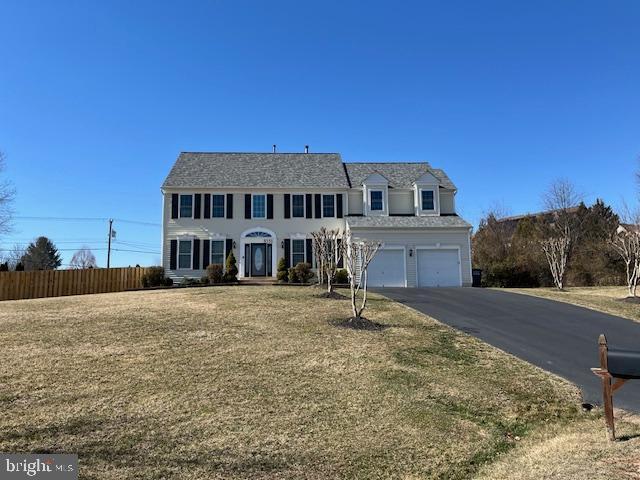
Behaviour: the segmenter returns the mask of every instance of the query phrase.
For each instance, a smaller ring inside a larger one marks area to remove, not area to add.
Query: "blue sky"
[[[179,2],[137,1],[0,1],[0,149],[7,155],[7,173],[17,189],[15,232],[0,239],[2,250],[42,234],[52,237],[68,259],[83,242],[91,246],[104,266],[107,223],[103,220],[66,221],[23,217],[115,218],[159,224],[161,217],[160,185],[179,151],[268,151],[275,142],[281,151],[301,151],[307,143],[313,151],[340,152],[346,161],[427,161],[446,170],[459,188],[458,209],[474,225],[492,204],[502,202],[514,214],[540,209],[540,194],[555,177],[569,177],[591,201],[598,195],[615,206],[636,200],[633,176],[640,154],[640,3],[636,1],[421,1],[417,2],[183,1]],[[115,265],[152,264],[159,262],[160,226],[116,221]]]

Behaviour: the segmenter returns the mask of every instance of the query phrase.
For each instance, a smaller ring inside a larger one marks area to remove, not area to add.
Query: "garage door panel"
[[[419,249],[417,255],[418,285],[422,287],[433,287],[460,286],[460,267],[458,250],[454,249]]]
[[[398,249],[389,249],[387,250],[379,250],[369,265],[367,272],[367,282],[369,286],[382,287],[405,287],[405,266],[404,250]]]

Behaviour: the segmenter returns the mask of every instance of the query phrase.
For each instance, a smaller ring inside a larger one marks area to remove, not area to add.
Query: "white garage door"
[[[424,249],[420,249],[417,254],[418,286],[423,287],[433,287],[460,286],[460,269],[458,255],[458,251],[453,249],[432,250]]]
[[[405,267],[404,250],[400,249],[379,250],[369,265],[367,272],[367,282],[368,286],[389,287],[405,287]]]

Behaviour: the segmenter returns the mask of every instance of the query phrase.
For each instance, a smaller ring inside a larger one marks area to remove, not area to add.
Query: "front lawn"
[[[521,293],[565,302],[622,317],[637,321],[640,321],[640,303],[632,303],[624,300],[628,294],[627,287],[571,287],[559,292],[556,288],[511,288],[506,291],[517,293]]]
[[[332,325],[350,315],[349,301],[319,298],[315,288],[261,287],[220,287],[121,293],[6,302],[0,304],[0,452],[78,452],[82,478],[113,479],[309,478],[314,479],[359,478],[467,478],[534,432],[580,420],[578,393],[570,384],[380,296],[372,296],[367,317],[390,327],[380,331],[357,331]]]

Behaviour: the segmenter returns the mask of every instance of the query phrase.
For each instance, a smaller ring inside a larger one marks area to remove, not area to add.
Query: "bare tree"
[[[381,242],[361,240],[355,242],[349,229],[344,235],[346,267],[350,278],[350,286],[352,310],[353,316],[352,320],[359,321],[362,319],[362,314],[366,307],[367,297],[367,270],[370,263],[377,253],[381,246]],[[362,300],[359,306],[357,304],[357,295],[362,288],[363,294]]]
[[[15,270],[17,265],[21,263],[24,256],[26,252],[25,246],[18,244],[14,244],[11,250],[8,254],[6,258],[10,270]]]
[[[581,196],[570,181],[562,178],[553,182],[543,196],[543,202],[547,212],[540,241],[540,245],[546,257],[555,285],[559,290],[563,290],[566,272],[573,245],[579,232],[579,226],[575,208],[581,201]]]
[[[74,253],[70,262],[70,267],[74,269],[79,269],[96,268],[97,265],[95,257],[88,246],[82,246],[79,250]]]
[[[626,277],[629,296],[633,297],[637,297],[637,287],[640,282],[640,212],[637,211],[632,213],[625,207],[625,213],[623,216],[623,222],[618,228],[612,239],[611,243],[613,248],[621,257],[626,267]]]
[[[13,211],[12,207],[15,194],[15,191],[12,184],[7,180],[0,180],[0,234],[7,234],[11,229],[11,222],[13,215]],[[0,151],[0,174],[5,170],[5,155]]]
[[[327,229],[323,226],[319,231],[310,233],[312,234],[314,255],[318,263],[318,273],[319,283],[322,284],[326,279],[327,289],[327,294],[333,293],[333,279],[336,273],[338,260],[343,255],[344,243],[340,240],[342,235],[340,229]]]

